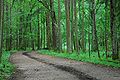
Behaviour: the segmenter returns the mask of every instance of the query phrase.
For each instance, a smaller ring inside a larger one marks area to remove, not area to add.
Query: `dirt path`
[[[45,55],[40,55],[35,53],[37,52],[27,53],[23,52],[19,52],[17,53],[12,55],[10,59],[12,63],[14,63],[16,66],[16,70],[15,72],[9,80],[120,80],[120,69],[116,69],[108,68],[100,66],[98,66],[88,63],[79,62],[71,60],[59,58],[49,56]]]

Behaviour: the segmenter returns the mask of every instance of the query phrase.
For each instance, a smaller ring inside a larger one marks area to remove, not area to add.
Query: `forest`
[[[114,61],[120,61],[120,0],[0,0],[0,63],[1,61],[2,55],[7,51],[33,51],[48,50],[48,54],[49,52],[50,51],[58,53],[56,54],[62,53],[66,53],[69,55],[73,53],[77,55],[81,55],[88,56],[87,58],[95,57],[101,60],[102,59]]]

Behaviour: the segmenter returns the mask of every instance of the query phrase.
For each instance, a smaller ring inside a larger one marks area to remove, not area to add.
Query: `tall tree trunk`
[[[67,36],[66,34],[67,46],[67,52],[71,53],[71,32],[70,28],[71,30],[70,25],[70,1],[69,0],[65,0],[65,6],[66,18],[66,27],[67,31],[66,32]]]
[[[81,42],[82,50],[85,51],[85,35],[84,24],[85,20],[84,19],[85,12],[84,11],[84,0],[82,0],[82,42],[81,40],[82,44]]]
[[[27,23],[24,23],[24,29],[23,36],[24,34],[23,39],[23,45],[25,51],[27,48],[27,26],[28,28]],[[24,17],[24,21],[26,21],[26,18],[28,17]]]
[[[3,37],[3,20],[4,10],[4,6],[3,8],[4,4],[3,6],[3,0],[0,0],[0,64],[1,62],[2,50]]]
[[[45,26],[45,22],[43,22],[44,32],[44,48],[46,48],[46,31]]]
[[[23,48],[20,46],[22,46],[21,42],[22,44],[22,22],[21,24],[22,20],[22,17],[20,17],[20,23],[19,27],[20,25],[19,30],[19,49]]]
[[[51,33],[50,20],[50,13],[48,11],[46,14],[46,37],[47,41],[46,39],[47,43],[47,47],[50,51],[51,47]]]
[[[12,16],[11,18],[12,12],[12,4],[10,2],[10,35],[9,46],[9,50],[13,49],[12,48]],[[9,1],[11,2],[12,0]]]
[[[39,17],[40,19],[39,13],[37,17],[38,19],[38,32],[37,37],[38,35],[38,41],[37,46],[38,44],[38,50],[42,49],[41,48],[41,44],[39,43],[41,42],[40,39],[41,41],[40,36],[40,23],[39,19],[40,21]]]
[[[29,22],[30,21],[29,18],[29,13],[26,18],[26,23],[27,21],[26,26],[26,33],[25,31],[26,37],[25,42],[26,46],[26,50],[27,49],[29,45],[29,41],[30,41],[28,37],[27,36],[28,32]]]
[[[81,12],[80,14],[81,10],[81,0],[78,0],[78,5],[79,17],[79,23],[78,21],[79,28],[79,35],[80,35],[81,29]],[[79,38],[79,51],[81,47],[81,38]],[[81,37],[82,36],[80,36],[80,37]]]
[[[113,60],[118,59],[117,46],[117,33],[116,30],[117,32],[116,27],[115,22],[116,24],[115,19],[115,1],[114,0],[110,0],[110,24],[111,30],[111,34],[112,48],[112,58]]]
[[[62,40],[61,27],[61,6],[60,8],[61,4],[60,6],[60,0],[58,0],[58,36],[59,40],[58,38],[59,47],[58,48],[61,53],[62,47]]]
[[[120,61],[120,12],[119,8],[120,10],[120,5],[117,4],[120,4],[120,1],[118,0],[116,0],[115,4],[116,8],[115,13],[116,11],[116,20],[117,24],[116,22],[117,30],[117,53]]]
[[[105,0],[105,47],[106,59],[108,56],[108,51],[107,53],[108,47],[108,36],[107,32],[108,22],[108,0]]]
[[[52,25],[52,45],[54,50],[57,50],[59,46],[58,45],[58,36],[57,33],[58,35],[57,30],[57,26],[56,28],[57,24],[54,8],[54,0],[50,0],[50,7],[51,11]]]
[[[9,49],[9,38],[8,40],[9,36],[8,38],[9,32],[9,30],[8,26],[10,25],[6,24],[6,51],[10,50]],[[9,12],[8,8],[8,4],[6,2],[6,21],[9,21],[9,17],[8,10]]]
[[[32,21],[31,14],[29,17],[30,21],[29,25],[30,29],[30,33],[31,33],[30,39],[31,45],[30,45],[33,51],[34,49],[35,51],[34,47],[34,39],[32,33],[33,32],[32,29]],[[30,12],[32,13],[32,9]]]
[[[75,47],[77,48],[75,48],[77,52],[79,52],[79,48],[78,35],[78,30],[77,21],[77,17],[76,4],[76,0],[73,1],[74,13],[74,19],[73,17],[74,22],[75,34]]]
[[[41,41],[40,39],[41,48],[43,48],[43,27],[42,23],[43,17],[42,19],[43,16],[41,14],[41,26],[40,24],[41,28]]]
[[[91,42],[90,37],[90,28],[91,28],[89,24],[88,36],[88,40],[89,48],[89,58],[91,55],[91,46],[90,48],[91,43],[90,40]]]
[[[95,4],[95,0],[92,0],[92,18],[93,22],[92,20],[93,25],[92,32],[93,30],[92,34],[93,34],[92,38],[93,36],[93,45],[92,43],[93,47],[93,51],[98,51],[98,56],[100,59],[100,56],[98,44],[98,40],[96,26],[96,13]]]
[[[92,9],[91,5],[92,7],[91,0],[88,1],[89,5],[89,18],[90,22],[89,23],[88,34],[88,38],[89,50],[89,58],[91,55],[91,26],[92,21],[91,17],[92,19],[91,14],[92,10],[91,7]]]
[[[71,0],[71,4],[70,2],[71,6],[70,10],[71,9],[70,13],[71,17],[70,16],[71,20],[70,18],[71,24],[71,50],[73,53],[74,48],[75,50],[74,43],[74,35],[75,31],[74,28],[74,24],[73,20],[74,16],[73,11],[74,13],[73,8],[73,0]]]

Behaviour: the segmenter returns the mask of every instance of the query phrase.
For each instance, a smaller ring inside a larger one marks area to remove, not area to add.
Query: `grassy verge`
[[[92,55],[89,57],[88,53],[85,53],[81,52],[80,54],[74,53],[69,54],[67,53],[59,53],[52,51],[45,50],[41,50],[37,52],[41,53],[39,54],[44,54],[53,56],[65,58],[74,60],[79,61],[88,62],[96,64],[99,64],[112,67],[116,68],[120,68],[120,61],[115,60],[117,61],[115,61],[110,58],[106,59],[104,55],[100,60],[97,56],[97,53],[94,52],[90,54]]]
[[[9,61],[10,53],[11,52],[3,52],[2,58],[1,59],[2,61],[0,65],[0,80],[5,80],[12,74],[14,67]]]

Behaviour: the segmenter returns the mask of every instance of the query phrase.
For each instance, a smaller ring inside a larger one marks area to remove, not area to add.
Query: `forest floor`
[[[16,68],[14,73],[13,74],[9,79],[10,80],[120,80],[120,69],[107,67],[99,65],[95,65],[90,63],[88,63],[77,61],[66,59],[55,57],[50,56],[46,55],[37,54],[37,52],[33,52],[29,53],[25,52],[16,52],[18,53],[14,54],[10,57],[10,61],[14,64],[15,64]]]

